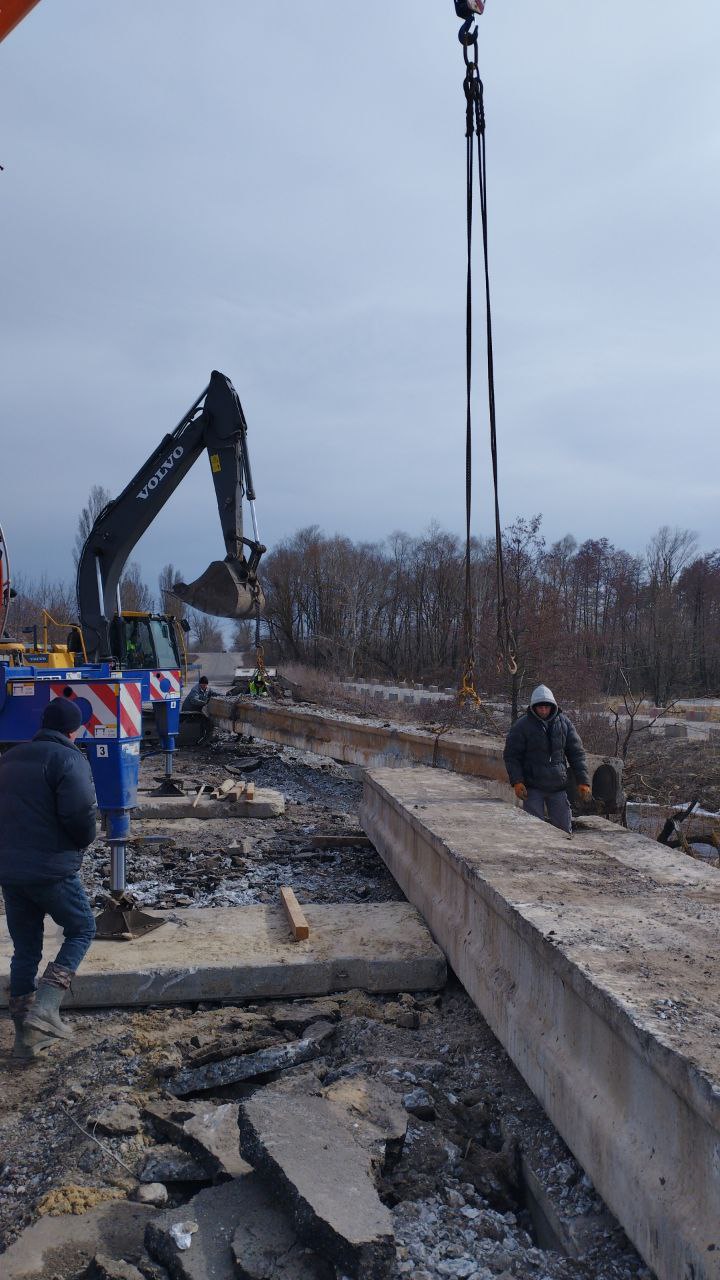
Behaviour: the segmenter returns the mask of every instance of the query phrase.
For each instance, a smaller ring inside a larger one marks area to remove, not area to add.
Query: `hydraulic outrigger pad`
[[[256,578],[248,573],[248,566],[242,561],[229,558],[222,561],[214,561],[203,574],[190,584],[174,583],[172,594],[199,611],[212,615],[237,620],[248,618],[254,615],[258,606],[262,608],[264,599]]]
[[[96,935],[97,940],[130,941],[158,928],[166,922],[164,918],[151,915],[138,908],[134,898],[124,891],[119,894],[111,895],[106,906],[96,918]]]

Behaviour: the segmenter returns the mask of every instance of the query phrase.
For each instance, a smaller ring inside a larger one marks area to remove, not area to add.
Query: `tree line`
[[[514,520],[504,531],[505,582],[509,616],[517,646],[518,672],[512,679],[498,662],[495,539],[474,539],[471,550],[472,614],[478,683],[486,691],[508,692],[514,701],[539,680],[579,697],[643,689],[659,706],[680,695],[720,695],[720,550],[700,554],[692,531],[664,526],[652,536],[644,555],[634,555],[614,546],[607,538],[578,541],[569,534],[548,546],[542,532],[542,516]],[[354,674],[449,683],[457,680],[463,668],[464,544],[457,536],[434,525],[420,537],[398,532],[382,543],[355,542],[342,536],[327,537],[315,526],[304,529],[274,548],[262,561],[266,624],[282,657]]]
[[[518,672],[512,677],[498,660],[495,539],[474,538],[471,548],[472,625],[478,686],[488,692],[506,692],[517,706],[529,687],[542,680],[575,698],[640,690],[661,706],[679,695],[720,696],[720,549],[701,554],[693,532],[663,525],[651,538],[643,555],[630,554],[603,538],[579,542],[570,534],[548,545],[542,531],[542,516],[515,519],[503,532],[507,610],[517,646]],[[458,536],[433,524],[422,536],[396,532],[382,542],[356,542],[342,535],[327,536],[316,526],[305,527],[273,547],[260,564],[266,602],[262,627],[276,657],[342,674],[420,680],[451,685],[461,677],[464,661],[465,546]],[[170,612],[190,622],[189,646],[207,651],[227,647],[219,621],[187,608],[169,589],[183,575],[169,563],[161,572],[156,593],[147,585],[137,562],[129,563],[119,589],[125,610]],[[11,625],[15,635],[39,622],[42,607],[64,623],[77,618],[73,583],[17,578]],[[96,485],[79,519],[74,554],[75,564],[94,519],[110,495]],[[252,647],[252,625],[239,623],[231,644],[240,650]]]

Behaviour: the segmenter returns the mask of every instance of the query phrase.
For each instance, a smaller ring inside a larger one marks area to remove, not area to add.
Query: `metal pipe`
[[[104,619],[105,613],[104,588],[102,578],[102,574],[100,560],[100,556],[96,554],[95,559],[99,609],[100,614]]]
[[[260,541],[257,519],[256,517],[255,502],[253,499],[249,499],[248,503],[250,511],[254,534],[254,538],[256,542]]]
[[[126,864],[127,846],[124,844],[111,844],[111,892],[114,894],[124,892],[126,885]]]

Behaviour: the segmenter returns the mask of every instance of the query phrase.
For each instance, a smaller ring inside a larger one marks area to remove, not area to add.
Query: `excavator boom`
[[[228,377],[214,370],[209,384],[171,434],[167,434],[117,499],[109,503],[97,518],[84,545],[78,564],[77,589],[79,616],[89,658],[92,662],[113,656],[109,632],[113,614],[122,612],[118,597],[120,579],[133,548],[204,450],[209,456],[226,553],[225,559],[216,561],[192,584],[174,584],[174,594],[202,612],[233,619],[248,618],[263,605],[256,569],[265,548],[259,541],[254,509],[254,493],[247,449],[247,424],[236,392]],[[249,499],[253,520],[254,540],[243,537],[242,497]]]

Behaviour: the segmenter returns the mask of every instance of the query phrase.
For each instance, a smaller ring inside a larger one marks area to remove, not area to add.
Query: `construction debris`
[[[156,1132],[168,1137],[184,1149],[207,1169],[213,1180],[225,1180],[242,1176],[250,1169],[240,1156],[237,1135],[238,1105],[233,1103],[218,1105],[208,1101],[182,1104],[158,1101],[147,1105],[143,1111],[143,1116]]]
[[[257,1175],[251,1172],[242,1177],[199,1193],[180,1209],[168,1210],[148,1224],[146,1242],[150,1254],[167,1269],[174,1280],[244,1280],[333,1280],[334,1273],[327,1265],[309,1255],[299,1243],[287,1217]],[[182,1250],[177,1243],[185,1218],[191,1218],[196,1227],[188,1248]]]
[[[392,1215],[379,1198],[373,1178],[373,1158],[354,1138],[351,1124],[343,1123],[335,1106],[324,1096],[273,1087],[260,1091],[241,1104],[239,1121],[241,1152],[267,1180],[276,1197],[289,1208],[299,1237],[338,1267],[342,1274],[369,1280],[385,1280],[395,1263],[395,1254]]]
[[[204,1183],[212,1180],[213,1175],[207,1165],[177,1146],[171,1144],[157,1145],[147,1156],[139,1172],[139,1180],[144,1184],[181,1182],[185,1183],[196,1182]]]
[[[335,1029],[334,1024],[320,1021],[309,1027],[302,1038],[288,1044],[250,1054],[228,1058],[201,1068],[185,1070],[178,1073],[168,1082],[168,1090],[175,1096],[180,1097],[225,1085],[257,1078],[307,1062],[322,1054]]]
[[[268,956],[277,971],[276,1001],[242,993],[224,1008],[193,987],[190,1005],[160,1005],[178,998],[177,972],[156,973],[149,955],[134,983],[147,988],[148,1008],[70,1011],[74,1037],[18,1076],[0,1065],[0,1249],[39,1213],[73,1210],[83,1216],[39,1218],[0,1259],[2,1280],[79,1280],[88,1264],[137,1269],[146,1280],[248,1280],[336,1280],[336,1267],[300,1242],[289,1215],[275,1205],[271,1183],[242,1160],[235,1117],[246,1083],[207,1089],[191,1101],[167,1097],[167,1081],[178,1073],[269,1050],[284,1050],[320,1020],[335,1028],[310,1066],[286,1069],[278,1082],[256,1074],[248,1080],[257,1097],[302,1077],[303,1088],[326,1106],[363,1155],[371,1190],[377,1183],[391,1220],[394,1274],[413,1280],[511,1275],[518,1280],[650,1280],[638,1259],[454,978],[443,990],[408,991],[413,976],[438,987],[443,980],[425,952],[414,950],[412,964],[395,965],[386,996],[355,988],[377,980],[370,961],[394,939],[416,937],[417,921],[371,846],[356,842],[359,788],[339,765],[301,753],[264,748],[257,784],[283,792],[288,809],[265,823],[251,823],[232,802],[208,801],[217,816],[235,819],[220,831],[207,822],[183,824],[178,845],[140,848],[130,858],[131,887],[146,908],[172,909],[171,922],[140,946],[171,934],[185,964],[193,966],[198,945],[194,924],[181,926],[176,906],[209,908],[215,931],[241,942],[243,968],[255,960],[261,933],[238,938],[236,903],[246,905],[284,939],[281,956],[305,954],[289,941],[277,886],[292,883],[301,902],[312,903],[312,948],[323,917],[345,944],[323,970],[308,971],[302,999],[290,999],[287,962]],[[252,748],[222,741],[194,761],[178,761],[187,774],[185,803],[191,806],[199,782],[217,787]],[[147,1158],[168,1145],[203,1168],[207,1188],[197,1193],[197,1183],[136,1184]],[[139,1109],[144,1131],[90,1137],[94,1119],[119,1107]],[[540,1243],[526,1210],[525,1187],[532,1188],[563,1235],[550,1251]],[[82,876],[96,903],[103,899],[107,855],[98,849],[87,856]],[[149,1256],[141,1241],[150,1220],[165,1232],[168,1262]],[[240,1212],[226,1223],[222,1209],[239,1185]],[[317,834],[331,842],[300,862],[300,852]],[[13,1027],[0,1018],[0,1052],[9,1053]],[[92,1234],[87,1227],[100,1213],[114,1229]],[[127,1212],[143,1214],[140,1232],[127,1230]],[[524,1185],[513,1181],[520,1149]],[[113,1200],[86,1213],[100,1194]],[[508,1116],[514,1124],[512,1142],[504,1138]]]

